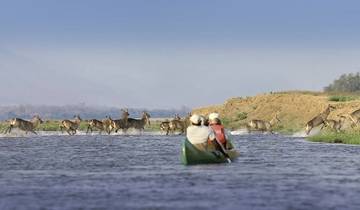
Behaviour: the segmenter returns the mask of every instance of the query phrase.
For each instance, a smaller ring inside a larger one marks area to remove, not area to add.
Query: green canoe
[[[227,159],[226,158],[222,153],[218,152],[202,151],[198,149],[194,146],[186,139],[185,139],[182,145],[181,158],[181,162],[185,165],[203,164],[222,163],[227,163]],[[233,160],[239,156],[239,153],[234,149],[230,149],[232,150],[226,150],[231,160]],[[229,145],[228,148],[233,148],[232,144],[229,140],[228,143]]]

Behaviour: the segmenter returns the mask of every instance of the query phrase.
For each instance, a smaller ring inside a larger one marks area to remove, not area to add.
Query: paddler
[[[226,133],[225,129],[221,122],[220,117],[218,113],[211,113],[209,116],[209,125],[210,127],[213,131],[215,135],[218,142],[221,143],[224,148],[227,149],[227,141],[228,137]]]
[[[187,129],[187,137],[188,141],[198,149],[204,151],[213,151],[217,150],[221,153],[227,158],[228,162],[232,162],[231,161],[229,157],[224,148],[219,141],[217,141],[216,137],[213,131],[210,127],[202,125],[201,116],[195,114],[190,117],[190,120],[191,124]],[[212,146],[209,148],[210,144]]]
[[[199,115],[195,114],[190,117],[190,120],[191,124],[187,129],[187,138],[190,143],[200,150],[205,151],[208,149],[208,141],[212,142],[217,139],[216,138],[214,133],[211,128],[202,125],[201,118]]]

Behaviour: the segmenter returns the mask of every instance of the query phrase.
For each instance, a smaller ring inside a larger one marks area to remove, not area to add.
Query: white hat
[[[198,124],[200,121],[201,120],[199,115],[195,114],[190,117],[190,121],[195,124]]]
[[[219,114],[217,113],[211,113],[209,116],[209,120],[212,121],[218,119],[219,119]]]

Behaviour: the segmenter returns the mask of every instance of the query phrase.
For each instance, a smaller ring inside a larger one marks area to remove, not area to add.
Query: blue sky
[[[360,1],[351,0],[254,0],[250,1],[217,0],[135,0],[129,1],[101,0],[36,0],[30,1],[24,0],[0,1],[0,70],[2,77],[0,98],[3,105],[14,104],[71,104],[83,102],[92,105],[99,105],[162,108],[178,107],[185,105],[193,107],[219,103],[230,97],[249,95],[278,90],[297,89],[319,90],[341,74],[359,71],[360,41]]]

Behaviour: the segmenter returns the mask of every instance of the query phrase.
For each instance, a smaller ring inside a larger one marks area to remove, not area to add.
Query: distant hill
[[[36,114],[40,115],[44,119],[55,119],[53,120],[73,118],[74,115],[78,114],[84,119],[88,119],[92,118],[101,119],[106,116],[110,116],[115,119],[120,118],[121,114],[120,108],[110,107],[95,107],[89,106],[82,104],[77,105],[55,106],[36,106],[30,105],[8,106],[0,106],[0,120],[5,120],[11,118],[18,117],[26,119],[29,119]],[[130,116],[136,118],[140,118],[143,110],[145,110],[149,112],[152,118],[160,118],[171,117],[177,114],[184,116],[191,111],[188,107],[184,107],[180,109],[133,109],[129,108]]]
[[[338,115],[348,114],[360,108],[360,101],[359,96],[345,95],[338,96],[319,92],[309,92],[294,91],[290,92],[284,92],[264,94],[251,97],[241,97],[228,99],[224,104],[193,109],[193,113],[197,113],[206,115],[212,112],[219,112],[223,118],[224,123],[230,128],[233,129],[244,127],[245,123],[253,119],[270,120],[278,111],[281,122],[278,127],[278,130],[282,130],[288,132],[293,132],[303,130],[307,121],[311,120],[315,116],[324,110],[328,104],[334,105],[337,109],[329,115],[329,119],[338,119]]]

